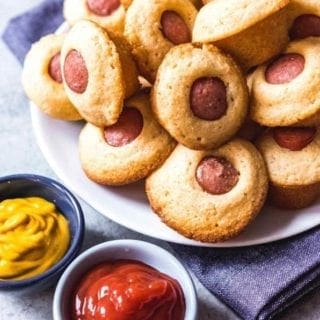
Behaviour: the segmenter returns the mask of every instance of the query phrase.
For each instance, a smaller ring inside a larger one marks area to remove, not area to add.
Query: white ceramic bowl
[[[73,288],[77,285],[80,278],[88,271],[96,265],[110,260],[127,259],[140,261],[170,276],[178,281],[183,291],[186,304],[185,320],[197,320],[197,299],[194,286],[191,278],[189,274],[183,266],[172,254],[160,247],[146,242],[134,240],[113,240],[97,245],[85,251],[74,260],[65,271],[59,281],[55,291],[53,303],[53,316],[54,320],[64,320],[68,319],[70,303]]]

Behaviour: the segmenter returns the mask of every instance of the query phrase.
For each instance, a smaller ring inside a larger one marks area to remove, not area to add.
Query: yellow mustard
[[[30,197],[28,198],[8,199],[0,202],[0,280],[19,280],[29,278],[42,273],[47,270],[62,258],[68,248],[70,240],[70,233],[67,219],[60,213],[56,209],[54,204],[38,197]]]

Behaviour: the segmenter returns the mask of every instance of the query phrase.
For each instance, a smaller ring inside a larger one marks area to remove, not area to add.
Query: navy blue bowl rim
[[[38,283],[47,278],[53,277],[58,274],[62,272],[72,260],[76,257],[79,252],[81,248],[84,236],[84,228],[85,230],[83,212],[79,202],[73,194],[62,184],[50,178],[44,176],[33,174],[14,174],[16,175],[11,175],[0,177],[0,183],[8,181],[21,180],[30,180],[37,183],[44,185],[48,185],[53,187],[57,189],[62,189],[71,201],[75,209],[74,211],[76,215],[79,225],[72,239],[71,244],[68,250],[61,260],[45,272],[37,276],[30,278],[22,280],[0,280],[0,289],[16,289],[29,287],[33,285]]]

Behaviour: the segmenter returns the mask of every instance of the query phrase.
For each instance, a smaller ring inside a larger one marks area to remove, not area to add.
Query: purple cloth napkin
[[[261,320],[270,319],[275,315],[309,291],[318,286],[320,278],[320,234],[319,229],[314,229],[296,237],[275,243],[252,247],[228,249],[213,249],[171,245],[183,261],[209,290],[223,301],[241,317],[246,320]],[[32,43],[42,36],[55,30],[63,22],[62,11],[62,0],[48,0],[32,10],[11,20],[3,35],[3,39],[21,63]]]
[[[46,0],[37,7],[15,18],[11,19],[2,37],[4,41],[19,61],[21,63],[23,63],[24,58],[31,46],[31,44],[35,42],[45,35],[53,32],[64,20],[62,14],[62,8],[63,0]]]
[[[229,306],[241,317],[246,320],[261,320],[270,319],[283,310],[302,296],[319,285],[320,277],[320,234],[319,229],[315,229],[289,239],[268,244],[250,247],[223,249],[200,248],[177,245],[173,245],[175,250],[183,261],[193,272],[205,287]]]

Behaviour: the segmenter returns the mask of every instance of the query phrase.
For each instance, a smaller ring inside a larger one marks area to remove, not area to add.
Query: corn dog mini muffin
[[[64,16],[67,22],[72,26],[79,21],[83,19],[89,20],[94,22],[98,24],[109,31],[115,32],[122,33],[124,28],[125,12],[125,8],[121,5],[120,0],[64,0],[64,6],[63,10]]]
[[[285,7],[289,2],[289,0],[258,0],[254,1],[250,0],[215,0],[211,1],[201,8],[195,22],[193,32],[193,42],[213,43],[235,57],[243,68],[247,70],[253,66],[260,64],[282,51],[288,43],[288,38],[287,9]],[[276,33],[271,31],[276,29]]]
[[[81,116],[72,104],[68,98],[63,87],[60,62],[60,52],[65,36],[66,35],[49,35],[42,38],[34,44],[26,56],[24,63],[22,75],[22,82],[25,92],[31,101],[37,105],[42,111],[51,117],[63,120],[81,120]]]
[[[80,159],[83,170],[90,179],[100,184],[109,185],[122,185],[131,183],[147,176],[162,163],[169,155],[177,143],[168,134],[154,119],[150,109],[149,95],[143,94],[139,94],[126,101],[121,115],[117,123],[109,127],[101,128],[95,126],[91,124],[87,124],[81,132],[79,140]]]
[[[192,149],[207,149],[214,148],[228,141],[240,128],[246,116],[248,100],[248,95],[245,80],[240,70],[232,59],[214,46],[209,44],[184,44],[171,49],[164,59],[158,71],[157,77],[152,94],[152,108],[161,125],[180,143]]]
[[[265,200],[268,186],[267,175],[264,162],[260,154],[252,144],[244,140],[236,139],[215,150],[205,151],[194,151],[179,144],[163,165],[149,176],[146,181],[146,192],[152,208],[166,224],[185,236],[197,240],[207,242],[217,242],[229,239],[237,235],[253,220],[260,210]]]
[[[301,39],[312,36],[320,37],[320,6],[318,0],[291,0],[289,7],[290,9],[289,14],[290,22],[289,35],[291,40]]]
[[[125,40],[114,34],[108,33],[96,24],[87,20],[83,20],[74,25],[68,34],[62,48],[61,54],[64,86],[68,96],[85,120],[97,126],[105,126],[114,124],[120,115],[125,97],[129,97],[139,88],[138,75],[136,67],[128,49]]]
[[[134,0],[128,9],[125,21],[125,36],[131,45],[133,54],[136,60],[141,73],[148,81],[153,82],[155,78],[157,70],[166,53],[174,46],[183,43],[191,42],[191,33],[194,21],[197,11],[190,1],[182,0],[158,0],[152,1],[138,0]]]
[[[308,38],[290,43],[285,53],[277,57],[270,62],[257,68],[252,75],[251,84],[251,118],[258,123],[271,127],[280,126],[311,126],[320,124],[320,58],[319,54],[320,46],[320,38]]]
[[[313,127],[276,127],[263,134],[257,142],[257,146],[263,156],[267,166],[270,180],[270,203],[281,208],[291,209],[295,209],[307,207],[315,201],[320,193],[320,132],[319,128]]]

